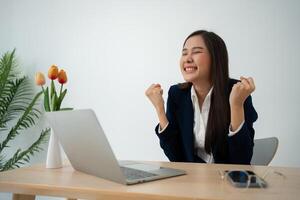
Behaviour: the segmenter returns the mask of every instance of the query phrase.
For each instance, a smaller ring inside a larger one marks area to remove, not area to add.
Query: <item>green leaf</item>
[[[58,109],[57,108],[58,102],[58,98],[56,93],[54,93],[54,95],[52,97],[51,101],[52,107],[52,111],[57,111]]]
[[[8,160],[5,164],[1,166],[0,171],[5,171],[10,169],[19,168],[21,164],[22,165],[29,162],[30,158],[30,154],[32,156],[41,151],[40,145],[45,143],[47,142],[50,131],[50,128],[48,128],[44,130],[43,129],[39,137],[30,147],[23,151],[20,149],[18,149],[11,159]]]
[[[56,95],[57,97],[56,87],[55,89],[55,84],[53,80],[51,80],[51,85],[50,96],[52,100],[53,96],[55,96]]]
[[[0,144],[0,154],[4,148],[7,147],[7,143],[11,140],[15,138],[19,133],[20,135],[20,131],[35,125],[35,121],[34,120],[35,116],[40,114],[40,111],[36,110],[33,109],[37,101],[42,94],[44,92],[40,91],[42,92],[37,93],[34,98],[28,106],[22,115],[17,122],[17,124],[12,127],[9,132],[7,136],[3,142],[1,143]]]
[[[65,89],[60,95],[58,99],[58,103],[57,107],[58,105],[58,110],[62,110],[60,109],[61,105],[61,104],[67,92],[67,89]]]
[[[8,122],[12,120],[20,114],[20,112],[26,111],[25,110],[27,105],[31,99],[33,93],[28,91],[31,89],[31,85],[29,80],[27,77],[23,77],[12,81],[8,81],[8,82],[5,87],[4,92],[0,98],[0,128],[4,128]]]
[[[15,48],[11,53],[9,52],[5,53],[0,60],[0,97],[3,94],[5,86],[8,82],[9,81],[16,77],[16,70],[15,72],[16,67],[16,63],[14,58],[15,50]]]
[[[44,89],[44,107],[46,112],[50,112],[51,110],[50,109],[49,94],[49,88],[47,87],[45,91]]]

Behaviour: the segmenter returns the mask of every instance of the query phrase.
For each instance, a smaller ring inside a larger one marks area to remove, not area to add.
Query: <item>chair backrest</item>
[[[277,137],[271,137],[269,138],[255,139],[254,142],[253,156],[251,161],[251,165],[268,165],[272,160],[275,155],[276,151],[277,151],[278,145],[279,142]]]

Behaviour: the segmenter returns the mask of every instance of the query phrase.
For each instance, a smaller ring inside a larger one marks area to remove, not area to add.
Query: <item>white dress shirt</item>
[[[193,129],[194,137],[194,148],[198,156],[206,162],[209,163],[213,163],[214,161],[212,153],[211,154],[207,154],[204,147],[205,145],[205,136],[208,117],[210,108],[211,100],[211,96],[213,88],[213,86],[210,90],[205,98],[201,110],[200,108],[198,98],[193,85],[191,88],[191,98],[193,106],[194,112],[194,125]],[[242,127],[244,123],[243,121],[236,131],[232,132],[230,126],[229,128],[229,132],[228,137],[232,136],[238,132]],[[163,128],[163,129],[159,128],[159,133],[163,133],[163,131],[167,128],[168,124]]]
[[[193,129],[194,135],[194,148],[198,156],[208,163],[212,163],[214,162],[212,152],[211,154],[207,154],[204,147],[205,145],[205,137],[206,129],[208,118],[210,107],[211,98],[212,90],[214,88],[211,88],[204,100],[202,105],[202,109],[200,111],[200,108],[198,98],[193,85],[191,88],[191,99],[193,104],[194,112],[194,125]]]

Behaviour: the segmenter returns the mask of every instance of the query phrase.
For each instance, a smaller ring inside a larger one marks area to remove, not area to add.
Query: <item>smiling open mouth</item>
[[[184,71],[187,72],[193,72],[197,70],[197,67],[195,66],[191,66],[187,67],[184,67]]]

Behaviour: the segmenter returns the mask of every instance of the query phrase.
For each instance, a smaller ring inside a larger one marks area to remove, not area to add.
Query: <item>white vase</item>
[[[46,167],[47,168],[61,168],[62,166],[62,158],[61,149],[58,137],[57,136],[53,131],[51,128],[51,130],[49,142],[47,154]]]

